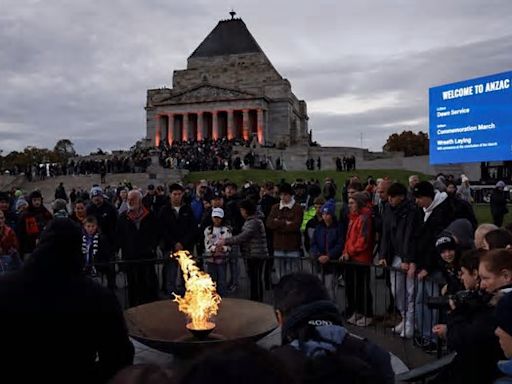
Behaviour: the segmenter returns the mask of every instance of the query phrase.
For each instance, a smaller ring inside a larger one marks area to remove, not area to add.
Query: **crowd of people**
[[[248,181],[240,187],[229,180],[213,182],[202,180],[192,185],[147,186],[143,189],[126,184],[104,189],[99,186],[67,194],[62,184],[58,186],[50,210],[38,190],[26,195],[22,191],[0,192],[0,273],[5,276],[0,282],[0,298],[2,329],[30,328],[26,314],[45,310],[45,306],[70,305],[68,300],[55,292],[64,287],[81,299],[88,311],[105,313],[106,318],[91,319],[74,310],[67,320],[81,328],[87,324],[105,322],[99,362],[109,361],[104,367],[87,367],[89,374],[109,377],[133,358],[133,349],[127,340],[119,306],[112,293],[116,291],[116,270],[113,261],[121,259],[120,267],[126,275],[128,286],[128,306],[134,306],[158,300],[160,295],[183,294],[184,287],[177,262],[167,257],[178,250],[189,250],[215,281],[220,296],[239,290],[241,258],[248,272],[251,300],[262,301],[266,290],[273,289],[278,320],[283,327],[283,346],[288,345],[280,354],[285,366],[335,353],[337,362],[345,341],[362,354],[353,356],[355,366],[370,366],[369,375],[378,375],[380,382],[394,382],[387,362],[376,346],[358,346],[347,335],[343,323],[364,328],[376,320],[371,282],[374,264],[384,268],[387,288],[392,299],[390,311],[400,313],[391,331],[414,342],[428,352],[437,350],[440,342],[444,339],[449,349],[457,352],[457,357],[439,376],[437,382],[491,383],[510,368],[510,362],[497,365],[499,360],[510,357],[510,332],[512,271],[512,233],[491,223],[477,223],[463,177],[459,186],[441,175],[430,181],[421,181],[414,174],[407,185],[387,178],[361,180],[355,176],[348,178],[340,189],[333,179],[258,184]],[[331,303],[341,282],[345,286],[346,308],[341,312]],[[321,278],[298,272],[304,259],[311,260]],[[89,296],[91,284],[104,277],[107,285],[104,291],[97,286],[98,301]],[[41,323],[58,333],[57,326],[68,327],[49,315]],[[153,261],[162,257],[166,260],[160,277]],[[91,346],[98,337],[85,332],[82,341]],[[307,370],[291,371],[301,377],[319,374]],[[379,357],[370,359],[361,349],[367,348]],[[25,342],[35,335],[36,329],[23,335]],[[7,337],[7,344],[16,342],[15,334]],[[78,364],[70,355],[69,367]],[[92,349],[85,349],[78,354],[87,355]],[[504,186],[496,185],[497,194]]]

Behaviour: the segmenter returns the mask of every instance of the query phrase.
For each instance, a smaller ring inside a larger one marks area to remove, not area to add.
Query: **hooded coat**
[[[10,331],[2,333],[2,346],[0,353],[3,377],[16,377],[16,382],[31,382],[31,377],[36,376],[39,382],[104,383],[123,367],[132,364],[134,352],[133,346],[129,340],[122,311],[114,294],[82,274],[83,260],[81,253],[81,229],[69,219],[54,219],[42,234],[37,248],[22,270],[0,279],[0,329]]]

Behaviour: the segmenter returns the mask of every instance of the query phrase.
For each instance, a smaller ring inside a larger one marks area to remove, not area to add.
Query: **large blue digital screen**
[[[435,87],[429,89],[430,164],[436,164],[512,160],[512,71]]]

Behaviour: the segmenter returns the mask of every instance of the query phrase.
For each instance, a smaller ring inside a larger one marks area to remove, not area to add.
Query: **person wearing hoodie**
[[[440,286],[443,282],[442,274],[440,269],[438,252],[435,246],[437,237],[448,227],[455,218],[453,209],[445,192],[435,191],[433,185],[425,180],[415,185],[413,191],[419,210],[415,239],[416,246],[414,260],[409,265],[409,271],[416,272],[419,282],[416,297],[416,325],[420,333],[416,339],[416,344],[428,351],[433,351],[437,349],[431,326],[436,323],[437,311],[430,310],[426,303],[427,297],[438,296]]]
[[[504,189],[506,185],[503,181],[498,181],[495,188],[491,194],[490,199],[490,206],[491,214],[493,218],[493,222],[496,226],[501,227],[503,223],[504,217],[508,212],[507,204],[508,200],[507,197],[507,193]]]
[[[35,248],[40,235],[45,227],[50,221],[52,217],[51,213],[44,207],[41,192],[35,190],[29,196],[29,207],[20,217],[17,226],[18,237],[20,244],[20,253],[24,261]]]
[[[311,244],[310,253],[311,257],[318,262],[321,268],[321,272],[322,278],[329,293],[334,297],[334,292],[333,275],[335,271],[335,265],[331,262],[338,260],[343,250],[344,244],[344,239],[342,236],[342,229],[337,220],[336,216],[334,200],[329,200],[321,207],[321,215],[322,219],[315,228]]]
[[[296,382],[305,383],[355,382],[360,383],[394,383],[394,373],[391,366],[389,353],[370,341],[351,334],[347,330],[343,325],[341,313],[330,299],[324,285],[316,276],[306,273],[295,273],[282,277],[274,292],[274,305],[278,322],[281,327],[281,345],[272,351],[278,361],[282,362],[295,376]]]
[[[410,264],[414,259],[415,248],[414,243],[415,226],[417,222],[418,211],[414,203],[407,198],[408,192],[406,187],[399,183],[392,183],[387,190],[388,204],[384,210],[382,222],[382,234],[379,255],[379,264],[384,267],[392,267],[390,274],[391,292],[394,297],[396,307],[400,312],[402,321],[393,328],[393,332],[405,338],[412,338],[414,331],[414,270],[410,271]]]
[[[265,260],[269,258],[266,240],[265,227],[262,220],[263,214],[257,212],[257,207],[255,203],[248,199],[240,201],[240,211],[241,215],[245,221],[239,234],[228,238],[220,239],[217,243],[217,247],[222,250],[224,246],[240,245],[242,256],[247,259],[248,272],[250,281],[250,299],[256,301],[263,301],[263,268]]]
[[[500,371],[504,376],[497,380],[495,384],[512,384],[512,293],[509,293],[501,299],[496,308],[497,327],[495,331],[496,336],[499,338],[499,343],[503,352],[508,360],[503,360],[498,363],[498,367]]]
[[[267,228],[273,232],[274,259],[277,264],[277,273],[279,278],[285,274],[293,270],[298,270],[301,253],[301,237],[300,228],[303,216],[303,208],[296,202],[293,197],[294,192],[290,184],[284,182],[279,188],[280,198],[280,202],[273,206],[266,221]]]
[[[68,382],[79,383],[105,383],[119,370],[133,363],[134,349],[129,339],[123,313],[116,297],[112,292],[83,275],[83,260],[81,250],[81,231],[79,225],[67,218],[59,218],[51,221],[42,233],[36,249],[22,270],[0,279],[0,328],[9,331],[2,334],[2,346],[0,353],[2,364],[2,378],[16,378],[16,382],[22,383],[35,381],[58,383]]]
[[[347,315],[350,316],[347,322],[360,326],[367,326],[371,324],[373,315],[372,293],[370,287],[370,265],[372,261],[373,241],[373,229],[372,214],[371,210],[368,206],[368,194],[361,192],[352,195],[348,200],[349,212],[349,223],[344,248],[340,260],[342,262],[347,262],[344,273],[345,279],[347,306]]]

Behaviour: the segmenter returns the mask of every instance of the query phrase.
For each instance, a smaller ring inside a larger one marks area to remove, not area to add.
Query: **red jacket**
[[[15,233],[9,226],[5,225],[3,229],[4,230],[0,230],[0,255],[10,254],[12,250],[19,251],[19,246],[18,241]]]
[[[370,264],[372,260],[373,244],[373,230],[372,225],[371,210],[365,207],[358,213],[349,213],[349,223],[347,232],[347,236],[343,253],[349,255],[349,261],[366,264]]]

